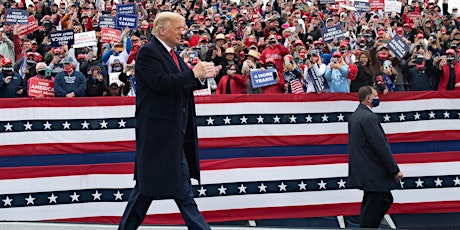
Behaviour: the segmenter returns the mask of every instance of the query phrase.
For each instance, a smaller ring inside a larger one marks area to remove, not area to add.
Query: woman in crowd
[[[362,51],[359,56],[359,60],[357,64],[358,69],[358,73],[356,79],[351,81],[350,91],[353,92],[358,92],[358,89],[363,86],[372,86],[375,73],[374,74],[373,67],[372,69],[373,64],[370,57],[370,53],[367,51]]]

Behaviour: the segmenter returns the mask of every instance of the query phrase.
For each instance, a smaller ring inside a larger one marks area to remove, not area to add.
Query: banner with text
[[[52,47],[59,47],[62,45],[68,45],[69,47],[74,44],[74,32],[71,28],[71,30],[67,30],[52,32],[49,34],[49,38]]]
[[[88,31],[90,32],[85,32],[74,34],[74,36],[75,42],[73,47],[76,48],[78,48],[90,46],[96,46],[97,44],[96,34],[95,31]]]
[[[420,16],[421,18],[421,12],[410,12],[408,13],[407,14],[407,18],[408,18],[410,23],[414,23],[414,21],[418,19]]]
[[[115,17],[107,16],[102,16],[100,17],[99,18],[99,24],[100,28],[115,28]]]
[[[356,7],[357,12],[361,13],[365,13],[370,12],[370,3],[367,1],[355,1],[354,4],[355,9]]]
[[[265,86],[272,85],[276,84],[276,79],[275,75],[277,74],[276,69],[267,69],[265,70],[255,69],[250,71],[251,82],[253,88],[260,88]]]
[[[335,4],[335,0],[319,0],[319,4],[322,5],[331,4]]]
[[[136,5],[133,3],[129,4],[121,4],[116,6],[116,8],[117,14],[128,15],[136,15]]]
[[[321,28],[321,32],[324,42],[329,43],[331,43],[334,39],[335,38],[339,39],[339,40],[344,37],[343,31],[342,30],[340,24],[338,24],[338,25],[330,27],[325,28]]]
[[[389,42],[387,46],[390,51],[400,60],[402,59],[409,50],[409,45],[404,42],[403,42],[401,37],[397,35],[396,34],[390,42]]]
[[[30,78],[30,83],[27,90],[28,90],[28,95],[34,97],[40,96],[49,97],[55,97],[54,86],[54,81],[48,80],[49,79],[44,79]]]
[[[123,83],[123,82],[120,81],[119,78],[120,72],[116,72],[114,73],[109,73],[109,85],[111,85],[113,83],[117,83],[117,84],[120,88]]]
[[[37,22],[36,21],[35,17],[32,15],[30,15],[28,19],[28,24],[26,25],[22,25],[18,27],[18,35],[20,36],[24,36],[35,31],[39,29],[39,26]]]
[[[26,10],[10,9],[6,9],[6,19],[5,24],[29,24],[28,20],[29,16],[29,12]]]
[[[138,17],[137,15],[125,15],[117,14],[116,19],[116,28],[118,28],[122,29],[128,27],[131,29],[137,29]]]
[[[370,10],[373,11],[377,12],[378,10],[382,10],[383,12],[385,4],[385,0],[369,0],[370,6]]]
[[[397,1],[385,1],[384,5],[385,9],[385,12],[388,13],[396,12],[396,13],[400,14],[401,12],[402,3]]]
[[[104,44],[104,42],[107,42],[112,43],[110,42],[120,43],[121,33],[121,31],[117,29],[107,28],[101,28],[101,40]]]

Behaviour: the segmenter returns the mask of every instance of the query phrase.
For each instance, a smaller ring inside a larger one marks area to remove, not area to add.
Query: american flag
[[[358,215],[363,192],[347,187],[347,120],[358,104],[356,94],[325,94],[301,95],[225,95],[196,97],[197,117],[202,176],[201,184],[194,183],[193,188],[198,206],[208,222],[260,219]],[[17,99],[0,99],[0,221],[51,221],[117,223],[122,214],[134,183],[132,178],[135,143],[134,97],[99,97],[95,98]],[[412,92],[381,95],[382,104],[373,110],[380,118],[389,139],[396,159],[406,176],[402,181],[403,189],[394,191],[395,202],[389,213],[404,213],[460,212],[460,96],[459,92]],[[183,223],[173,200],[159,200],[152,203],[144,223],[169,224]]]
[[[303,85],[302,87],[301,83],[299,79],[294,79],[296,80],[291,80],[290,83],[292,94],[301,94],[305,93],[303,89]]]

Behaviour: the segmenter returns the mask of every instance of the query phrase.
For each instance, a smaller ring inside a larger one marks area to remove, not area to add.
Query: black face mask
[[[45,76],[46,74],[46,69],[41,69],[43,70],[39,70],[37,71],[38,75]]]
[[[11,74],[13,71],[13,67],[11,66],[4,66],[2,69],[2,71],[6,74]]]

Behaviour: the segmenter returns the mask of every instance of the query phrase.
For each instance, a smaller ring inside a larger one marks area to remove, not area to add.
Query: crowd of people
[[[401,13],[370,9],[365,12],[356,11],[352,6],[320,4],[321,0],[297,0],[293,1],[273,0],[266,2],[259,0],[242,0],[238,2],[219,0],[196,1],[185,0],[174,3],[170,1],[150,0],[115,2],[111,0],[62,0],[57,3],[41,0],[35,0],[28,6],[25,1],[1,0],[0,9],[1,16],[0,45],[0,97],[28,97],[31,79],[45,79],[54,83],[54,93],[56,97],[109,96],[135,96],[135,66],[137,53],[141,47],[152,39],[153,23],[157,14],[163,11],[177,12],[185,17],[187,26],[184,30],[182,43],[175,48],[190,68],[202,61],[207,61],[223,67],[215,79],[207,79],[211,94],[325,93],[344,92],[357,92],[361,86],[371,85],[380,93],[386,94],[393,91],[460,90],[460,65],[459,60],[460,46],[460,15],[457,8],[448,13],[448,0],[433,0],[397,0],[402,2]],[[121,42],[102,42],[99,19],[103,16],[116,17],[116,4],[135,4],[138,17],[138,28],[121,28]],[[70,45],[52,46],[49,36],[51,32],[73,29],[74,33],[95,31],[98,41],[96,46],[74,48]],[[6,9],[26,9],[37,21],[39,29],[23,36],[17,32],[20,25],[6,23]],[[273,84],[257,87],[251,82],[251,73],[253,69],[264,70],[273,69]],[[397,57],[386,45],[397,35],[410,47],[403,58]],[[338,25],[342,28],[343,35],[328,42],[323,38],[322,29]],[[111,82],[109,76],[113,73],[119,73],[118,82]],[[32,95],[37,98],[51,95]]]

